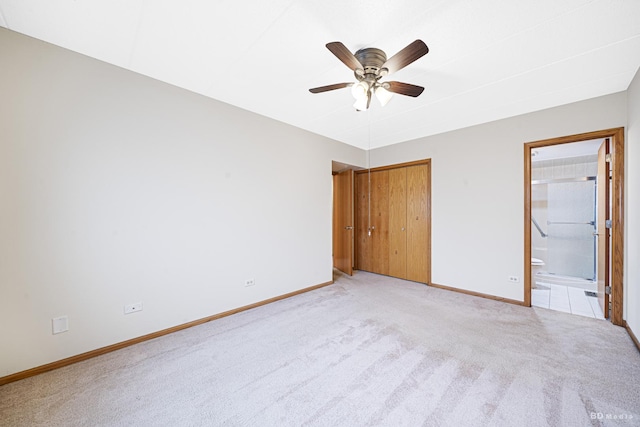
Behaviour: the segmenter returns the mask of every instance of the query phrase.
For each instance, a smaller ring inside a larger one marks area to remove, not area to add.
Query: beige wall
[[[0,226],[0,377],[16,372],[214,314],[332,280],[331,209],[331,160],[363,166],[366,158],[363,151],[0,28]],[[70,331],[52,336],[51,318],[65,315],[69,318]],[[123,304],[143,302],[144,311],[124,316]],[[245,289],[244,280],[255,277],[256,285]]]
[[[637,338],[640,339],[640,263],[637,262],[640,258],[640,71],[638,71],[627,92],[628,104],[628,124],[626,142],[626,176],[625,195],[626,199],[625,214],[627,232],[625,236],[625,254],[628,261],[625,265],[625,310],[625,319]]]
[[[524,301],[524,158],[524,143],[544,139],[616,127],[626,126],[627,114],[626,92],[611,95],[446,133],[374,150],[370,153],[372,166],[378,166],[428,158],[432,158],[432,279],[434,283],[520,301]],[[520,283],[508,282],[509,276],[519,276]]]

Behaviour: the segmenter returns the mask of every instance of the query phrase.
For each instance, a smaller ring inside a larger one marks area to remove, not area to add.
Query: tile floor
[[[531,302],[533,306],[545,308],[598,319],[604,319],[603,314],[596,297],[587,297],[584,290],[579,288],[567,286],[537,282],[537,287],[532,289]]]

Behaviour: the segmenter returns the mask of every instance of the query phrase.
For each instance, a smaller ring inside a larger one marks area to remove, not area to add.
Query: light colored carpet
[[[624,329],[603,321],[546,310],[521,307],[358,271],[353,277],[338,275],[334,285],[195,327],[51,372],[0,387],[0,426],[13,426],[489,426],[541,426],[640,425],[640,355]]]

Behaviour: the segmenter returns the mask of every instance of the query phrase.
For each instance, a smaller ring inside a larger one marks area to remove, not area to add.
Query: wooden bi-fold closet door
[[[407,233],[406,229],[407,225],[407,185],[406,181],[407,173],[406,168],[389,169],[389,247],[388,251],[389,257],[389,275],[394,277],[405,278],[407,271]]]
[[[407,266],[406,279],[418,282],[429,283],[430,279],[430,196],[430,181],[429,164],[407,167],[407,228]]]
[[[357,204],[356,223],[357,244],[356,249],[357,269],[383,274],[429,284],[430,275],[430,163],[426,161],[418,164],[402,165],[358,173],[356,181]]]
[[[356,218],[356,233],[357,237],[356,252],[356,268],[363,270],[385,275],[389,275],[388,237],[389,194],[389,177],[388,170],[369,172],[357,174],[356,185],[357,189]]]

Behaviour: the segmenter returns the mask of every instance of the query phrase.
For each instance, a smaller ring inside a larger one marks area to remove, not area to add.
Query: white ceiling
[[[0,0],[0,25],[10,29],[228,103],[361,148],[374,148],[594,97],[626,90],[640,65],[640,0],[268,0],[101,0]],[[424,86],[426,90],[418,99],[396,95],[384,109],[374,100],[368,112],[356,113],[349,88],[315,95],[308,92],[309,88],[353,80],[353,73],[324,47],[327,42],[340,41],[353,51],[365,47],[378,47],[391,56],[414,40],[421,39],[430,47],[430,53],[388,78]]]

